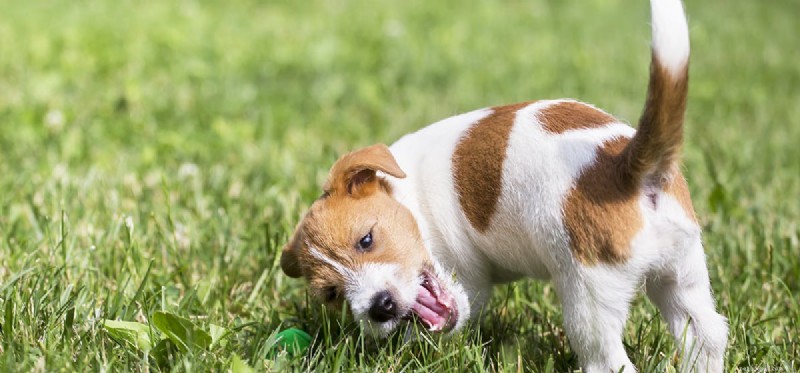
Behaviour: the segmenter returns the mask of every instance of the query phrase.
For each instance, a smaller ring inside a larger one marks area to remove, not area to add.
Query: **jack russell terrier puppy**
[[[681,370],[722,371],[727,337],[727,320],[715,311],[699,227],[679,164],[688,77],[689,41],[687,25],[681,0],[651,0],[652,56],[648,93],[638,131],[598,108],[572,100],[548,100],[487,108],[448,118],[401,138],[390,147],[375,145],[346,154],[333,165],[321,197],[313,203],[282,252],[281,267],[287,276],[307,278],[312,294],[335,309],[348,302],[354,316],[373,336],[384,337],[403,322],[419,321],[430,331],[451,333],[462,327],[489,300],[493,285],[527,277],[551,279],[562,304],[565,330],[585,372],[635,371],[621,340],[630,304],[641,285],[662,314],[682,356]]]

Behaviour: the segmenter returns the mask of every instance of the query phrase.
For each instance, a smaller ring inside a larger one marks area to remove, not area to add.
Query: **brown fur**
[[[659,62],[653,55],[648,95],[637,133],[631,141],[621,138],[606,142],[598,151],[596,163],[584,171],[565,201],[565,223],[570,234],[572,250],[579,259],[586,263],[594,263],[598,260],[609,263],[621,263],[630,257],[629,246],[631,239],[642,226],[641,215],[637,201],[642,186],[660,188],[677,199],[690,218],[696,220],[686,182],[677,170],[683,131],[683,123],[688,85],[688,65],[673,77]]]
[[[682,138],[682,128],[688,85],[688,65],[674,77],[653,57],[648,94],[638,131],[632,140],[621,138],[604,143],[599,149],[595,163],[583,172],[565,201],[565,223],[570,236],[573,253],[584,263],[595,263],[599,261],[610,263],[621,263],[630,257],[629,246],[631,239],[642,227],[641,213],[637,201],[644,186],[658,188],[675,197],[691,219],[696,220],[686,183],[678,169],[678,160]],[[571,127],[587,128],[591,125],[579,123],[578,119],[593,123],[601,122],[602,112],[591,114],[590,110],[580,109],[581,113],[559,112],[543,115],[542,120],[557,133]]]
[[[678,163],[683,135],[683,121],[686,104],[688,85],[688,65],[683,68],[676,76],[672,76],[659,62],[657,58],[653,56],[650,72],[650,78],[646,102],[636,135],[625,150],[622,159],[622,171],[626,173],[629,178],[655,186],[663,187],[665,183],[669,181],[674,166]]]
[[[343,155],[331,168],[328,179],[324,187],[325,195],[328,196],[333,193],[346,193],[357,198],[361,194],[368,195],[374,192],[371,188],[388,187],[386,182],[370,183],[376,179],[376,171],[380,171],[401,179],[406,176],[399,166],[387,147],[382,144],[377,144]]]
[[[570,237],[570,242],[573,253],[578,259],[587,264],[593,264],[599,261],[610,263],[622,263],[630,257],[629,243],[642,226],[642,221],[638,201],[640,193],[638,185],[620,175],[618,167],[619,159],[629,140],[623,136],[604,143],[598,150],[595,162],[583,172],[566,198],[564,208],[564,221]]]
[[[530,104],[530,102],[492,108],[493,113],[484,118],[470,128],[458,143],[452,158],[454,181],[456,190],[458,194],[460,206],[473,227],[480,232],[484,232],[489,227],[491,218],[496,209],[496,205],[500,196],[502,184],[502,174],[508,140],[517,111]]]
[[[537,117],[545,130],[551,133],[558,134],[571,130],[593,128],[601,127],[605,125],[617,121],[614,117],[600,110],[583,103],[575,102],[561,102],[549,106],[540,111]]]
[[[281,258],[281,267],[286,274],[293,277],[304,277],[308,279],[313,294],[324,299],[328,288],[333,287],[341,294],[346,279],[330,265],[311,254],[311,246],[328,258],[355,272],[365,263],[393,263],[401,266],[401,272],[415,277],[426,262],[430,261],[415,220],[409,211],[392,197],[386,181],[376,175],[376,170],[398,177],[405,176],[386,146],[376,145],[347,154],[334,164],[325,188],[325,194],[313,204],[298,226],[294,235],[284,249]],[[372,232],[373,244],[369,250],[363,251],[358,248],[359,239]],[[330,303],[334,306],[340,305],[341,297]]]

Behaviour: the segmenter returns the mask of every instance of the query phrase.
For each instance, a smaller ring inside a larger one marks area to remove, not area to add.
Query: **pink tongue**
[[[435,296],[426,288],[420,285],[418,288],[418,295],[415,303],[412,307],[413,311],[417,314],[419,318],[427,324],[432,331],[441,330],[447,323],[449,316],[449,312],[446,306],[441,305]]]

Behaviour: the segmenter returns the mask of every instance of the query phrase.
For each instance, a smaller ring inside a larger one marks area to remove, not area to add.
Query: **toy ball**
[[[291,355],[297,355],[305,351],[310,345],[312,340],[311,336],[304,331],[296,328],[290,328],[277,333],[276,337],[275,348],[285,351]]]

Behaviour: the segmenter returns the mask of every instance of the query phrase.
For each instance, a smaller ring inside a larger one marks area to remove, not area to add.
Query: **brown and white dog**
[[[563,305],[564,328],[585,372],[634,371],[621,339],[631,300],[644,282],[648,297],[659,308],[682,354],[682,370],[721,371],[727,339],[727,320],[715,311],[699,228],[679,163],[687,91],[689,46],[688,28],[680,0],[651,0],[653,42],[648,96],[637,131],[594,106],[571,100],[538,101],[483,109],[445,119],[404,137],[390,147],[375,145],[344,155],[333,165],[321,198],[314,202],[283,251],[280,266],[289,277],[306,277],[315,296],[336,308],[347,300],[355,318],[372,334],[383,337],[402,323],[417,319],[431,331],[454,332],[481,309],[491,295],[493,285],[527,277],[551,279]]]

